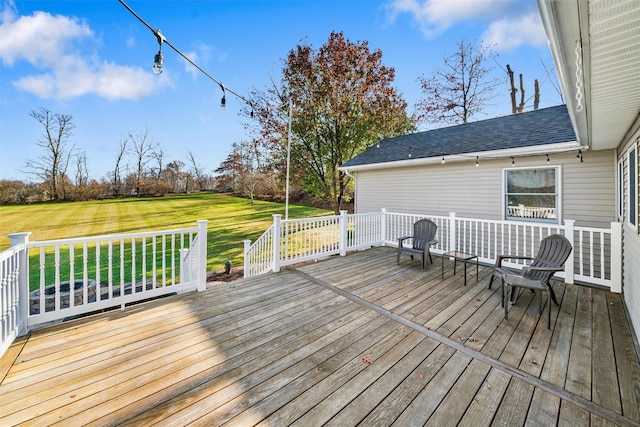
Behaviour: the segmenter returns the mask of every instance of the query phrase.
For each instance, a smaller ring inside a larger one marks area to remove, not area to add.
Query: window
[[[546,168],[505,169],[505,218],[515,220],[528,220],[558,223],[559,219],[559,187],[558,182],[559,168]]]
[[[635,143],[632,148],[627,153],[627,163],[628,167],[627,176],[628,189],[627,192],[627,219],[628,223],[632,228],[637,229],[637,209],[638,205],[637,201],[638,187],[637,179],[638,175],[637,162],[637,149]]]

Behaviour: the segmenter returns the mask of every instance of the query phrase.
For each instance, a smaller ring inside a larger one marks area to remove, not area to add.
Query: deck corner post
[[[18,335],[23,335],[28,332],[27,328],[28,324],[27,318],[29,313],[29,273],[28,250],[29,237],[32,232],[23,232],[19,233],[13,233],[8,235],[11,247],[22,245],[18,261],[18,276],[17,280],[18,288],[18,322],[17,320]]]
[[[348,219],[346,210],[340,210],[339,226],[340,232],[339,246],[340,252],[340,256],[346,256],[347,249],[348,243]]]
[[[198,220],[198,242],[199,246],[198,251],[199,255],[198,262],[198,291],[202,291],[206,290],[207,274],[207,230],[208,220]]]
[[[387,209],[382,207],[381,212],[381,228],[380,226],[381,234],[381,242],[382,246],[386,246],[387,230]]]
[[[611,254],[610,259],[611,283],[611,287],[610,291],[616,293],[622,293],[622,222],[611,222]]]
[[[456,212],[449,212],[449,239],[448,246],[445,250],[445,252],[450,251],[457,251],[456,238]]]
[[[568,220],[564,220],[565,226],[565,237],[571,242],[573,249],[570,254],[565,264],[565,283],[570,284],[574,284],[575,259],[576,247],[575,234],[574,232],[575,220]]]
[[[281,259],[280,258],[281,234],[281,224],[282,214],[273,214],[274,223],[273,226],[273,236],[272,240],[273,244],[273,272],[279,272],[280,270]]]
[[[244,275],[243,273],[244,278],[248,278],[250,275],[250,256],[251,240],[245,240],[243,241],[244,245],[244,249],[243,251],[244,257]]]

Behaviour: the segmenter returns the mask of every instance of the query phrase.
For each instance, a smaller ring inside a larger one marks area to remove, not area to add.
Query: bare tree
[[[475,115],[481,112],[485,106],[495,95],[495,89],[501,83],[498,78],[490,77],[493,69],[488,60],[497,57],[491,47],[476,40],[468,41],[463,39],[457,43],[457,50],[449,56],[444,58],[444,66],[435,69],[430,77],[418,77],[424,95],[415,106],[419,120],[439,124],[453,124],[466,123]]]
[[[76,168],[75,185],[78,187],[82,187],[87,185],[89,181],[89,175],[87,163],[87,156],[85,151],[81,151],[75,156],[76,164]]]
[[[509,64],[506,64],[506,70],[509,78],[510,86],[510,96],[512,108],[512,114],[516,114],[521,113],[524,111],[525,104],[528,100],[525,99],[525,91],[522,72],[519,75],[520,99],[520,103],[516,105],[516,95],[519,90],[515,88],[514,73]],[[539,91],[539,84],[537,78],[534,81],[534,102],[533,109],[537,111],[539,104],[539,100],[540,96]]]
[[[195,180],[198,187],[199,191],[205,190],[207,178],[205,174],[201,165],[197,161],[193,153],[188,149],[188,159],[191,165],[191,169],[190,171]]]
[[[129,140],[131,141],[132,149],[136,157],[135,184],[134,183],[135,194],[139,196],[141,188],[143,184],[144,174],[146,166],[152,159],[151,154],[157,149],[158,145],[152,141],[148,140],[148,130],[145,129],[144,133],[137,134],[129,133]]]
[[[111,183],[112,187],[112,192],[113,196],[117,196],[121,194],[122,184],[122,172],[123,162],[125,158],[127,151],[127,145],[128,141],[127,138],[121,137],[118,149],[116,153],[116,158],[114,168],[112,172],[112,179]]]
[[[25,172],[39,178],[47,184],[51,200],[58,200],[64,197],[64,183],[69,163],[74,154],[75,145],[69,145],[69,139],[75,126],[71,115],[53,113],[44,107],[37,110],[32,110],[30,116],[37,120],[44,128],[44,134],[37,142],[38,146],[43,149],[44,153],[34,160],[27,160],[25,164]]]
[[[172,192],[177,193],[181,191],[183,187],[184,173],[182,170],[185,164],[181,161],[177,160],[172,162],[168,163],[165,169],[165,176],[172,189]]]
[[[164,168],[164,160],[166,153],[166,149],[158,144],[155,149],[150,153],[151,158],[156,162],[156,166],[152,168],[152,174],[154,174],[154,179],[161,180]]]

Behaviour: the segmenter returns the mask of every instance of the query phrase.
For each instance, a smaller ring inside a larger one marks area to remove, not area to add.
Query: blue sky
[[[148,138],[164,147],[167,161],[180,160],[187,163],[188,150],[192,152],[205,171],[212,172],[229,153],[231,144],[245,138],[240,100],[228,94],[226,108],[220,108],[221,88],[164,45],[164,72],[158,76],[152,72],[153,57],[159,48],[155,36],[116,0],[0,1],[0,179],[34,180],[23,173],[25,161],[44,153],[35,145],[44,129],[29,113],[42,107],[56,113],[72,115],[75,126],[70,142],[86,153],[90,177],[100,179],[112,169],[120,142],[130,132],[138,134],[148,131]],[[246,96],[253,87],[264,89],[272,79],[279,82],[282,58],[303,39],[317,48],[326,42],[331,31],[342,31],[351,42],[367,40],[371,49],[382,49],[384,65],[396,68],[395,85],[409,103],[409,113],[421,95],[417,77],[427,75],[447,57],[461,38],[478,38],[495,44],[499,55],[495,72],[506,82],[482,119],[511,113],[505,69],[509,63],[516,74],[523,73],[528,96],[533,94],[533,78],[541,82],[541,108],[563,103],[543,66],[554,68],[535,0],[181,0],[125,0],[128,5],[154,28],[160,28],[166,39],[229,89]]]

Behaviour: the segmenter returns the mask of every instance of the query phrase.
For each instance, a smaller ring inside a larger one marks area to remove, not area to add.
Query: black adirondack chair
[[[539,310],[542,314],[542,291],[547,292],[548,314],[548,328],[550,328],[551,316],[551,305],[549,299],[558,305],[555,294],[549,282],[554,273],[564,271],[563,266],[572,251],[572,246],[568,239],[558,234],[553,234],[543,239],[540,244],[538,252],[535,258],[521,256],[503,255],[498,256],[492,277],[488,286],[491,288],[494,277],[500,277],[502,282],[502,301],[505,311],[505,319],[508,319],[508,306],[510,302],[515,303],[520,288],[526,288],[540,291],[539,302]],[[518,259],[531,260],[530,265],[524,267],[520,273],[504,268],[501,263],[505,259]]]
[[[400,256],[402,252],[406,252],[410,254],[412,259],[414,259],[414,255],[420,255],[422,260],[422,265],[423,271],[426,270],[426,257],[428,256],[431,263],[433,263],[430,251],[430,246],[439,243],[435,238],[437,229],[437,225],[432,221],[428,219],[421,219],[414,223],[413,228],[413,236],[398,237],[397,262],[398,265],[400,261]],[[412,238],[412,247],[404,247],[404,241]]]

